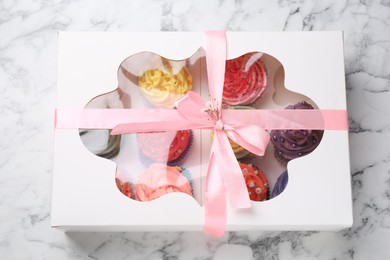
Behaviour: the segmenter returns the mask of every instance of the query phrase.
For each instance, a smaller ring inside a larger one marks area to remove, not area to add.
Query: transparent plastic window
[[[200,205],[204,205],[205,178],[211,142],[213,137],[210,130],[189,130],[118,135],[110,135],[110,130],[91,130],[79,129],[81,140],[90,152],[98,156],[114,161],[117,165],[115,180],[119,191],[127,197],[140,201],[150,201],[172,192],[181,192],[194,197]],[[204,49],[199,49],[193,56],[185,60],[170,60],[153,53],[139,53],[124,60],[120,65],[118,71],[118,87],[113,91],[93,98],[85,107],[89,108],[130,108],[134,109],[145,108],[158,108],[175,109],[175,102],[191,90],[201,95],[205,100],[209,100],[205,54]],[[289,91],[284,85],[284,70],[282,64],[274,57],[265,53],[251,52],[226,62],[223,104],[223,109],[314,109],[319,108],[308,97]],[[323,134],[322,130],[304,130],[269,130],[271,141],[263,157],[255,156],[231,140],[231,145],[242,170],[247,186],[250,199],[257,202],[271,199],[282,193],[288,182],[287,163],[296,158],[309,154],[319,145]]]

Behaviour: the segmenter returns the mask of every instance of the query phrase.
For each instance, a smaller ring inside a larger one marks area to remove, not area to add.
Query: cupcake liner
[[[192,180],[192,176],[190,171],[188,169],[184,168],[183,167],[181,173],[184,177],[188,178],[187,179],[190,183],[191,185]]]
[[[109,135],[108,141],[107,142],[107,146],[104,150],[97,153],[96,155],[103,158],[110,159],[114,158],[119,154],[121,146],[121,135]]]
[[[188,181],[191,188],[192,194],[193,199],[194,197],[194,190],[192,182],[192,177],[191,172],[187,169],[183,168],[182,172],[181,173]]]
[[[271,194],[271,199],[281,194],[285,189],[288,183],[288,171],[286,170],[278,177],[274,187]]]
[[[99,130],[95,129],[85,130],[79,129],[79,134],[82,142],[85,147],[92,153],[98,156],[103,158],[110,159],[115,158],[119,154],[120,150],[121,139],[121,135],[110,135],[108,130]]]
[[[236,157],[236,159],[239,159],[240,160],[254,155],[248,151],[244,148],[245,149],[239,152],[235,153],[234,153]]]

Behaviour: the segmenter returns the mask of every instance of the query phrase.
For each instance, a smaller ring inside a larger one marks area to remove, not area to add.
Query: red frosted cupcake
[[[248,53],[235,59],[226,61],[225,79],[224,83],[223,98],[223,102],[230,105],[247,105],[252,104],[255,100],[261,96],[265,89],[267,84],[266,71],[263,64],[260,59],[262,53],[251,52],[253,53]]]
[[[117,187],[121,193],[130,198],[134,197],[133,196],[133,194],[132,187],[130,183],[125,181],[122,182],[119,178],[115,178],[116,183]]]
[[[256,167],[251,164],[248,164],[240,163],[240,167],[243,173],[244,177],[247,187],[250,199],[253,201],[263,201],[267,199],[268,197],[269,192],[269,188],[268,183],[265,176],[263,172]]]
[[[148,158],[155,162],[168,163],[177,162],[182,159],[188,150],[192,141],[192,134],[191,130],[181,130],[179,131],[162,132],[148,133],[138,133],[138,142],[141,153]]]
[[[185,193],[192,196],[192,189],[188,179],[181,174],[182,168],[180,167],[171,167],[164,164],[159,163],[155,163],[151,165],[141,177],[139,181],[135,187],[135,191],[136,199],[140,201],[150,201],[158,198],[166,194],[173,192],[180,192]]]

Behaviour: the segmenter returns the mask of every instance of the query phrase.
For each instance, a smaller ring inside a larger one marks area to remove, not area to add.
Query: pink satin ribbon
[[[206,33],[206,60],[211,102],[211,109],[215,117],[210,119],[216,124],[213,128],[214,137],[211,148],[207,175],[206,180],[206,192],[205,215],[204,233],[213,235],[218,237],[223,235],[226,225],[226,194],[228,198],[233,209],[246,208],[250,208],[251,204],[244,178],[228,139],[228,136],[245,148],[260,156],[264,154],[265,148],[269,141],[269,136],[264,130],[256,126],[247,126],[235,128],[224,124],[221,112],[222,98],[227,50],[227,46],[226,33],[221,31],[210,31]],[[250,138],[255,136],[258,137],[258,144],[250,145],[255,141]],[[245,131],[252,132],[251,135],[244,136]]]
[[[224,233],[226,225],[226,196],[234,209],[245,208],[250,208],[251,204],[243,176],[240,168],[229,142],[228,137],[249,151],[260,156],[263,155],[269,141],[269,134],[263,129],[309,129],[348,130],[347,112],[343,110],[221,110],[226,57],[226,32],[206,32],[206,58],[211,101],[210,107],[206,107],[205,101],[196,93],[190,92],[176,103],[177,110],[167,109],[145,109],[141,110],[127,109],[56,109],[55,128],[72,129],[76,128],[87,129],[113,129],[110,134],[123,134],[137,132],[160,131],[169,131],[191,129],[210,129],[215,133],[211,148],[206,181],[206,195],[204,232],[218,237]]]
[[[202,113],[205,118],[201,120],[188,119],[177,110],[169,109],[73,109],[59,108],[55,110],[55,129],[116,129],[113,133],[118,134],[157,131],[169,131],[193,129],[212,129],[214,124],[209,120],[208,122],[206,113]],[[222,110],[222,116],[224,121],[229,125],[237,126],[256,125],[261,128],[270,130],[297,129],[328,130],[348,130],[348,118],[346,110],[328,110],[324,109],[306,110],[297,109],[293,110],[274,109],[276,110]],[[132,125],[129,130],[127,124]]]

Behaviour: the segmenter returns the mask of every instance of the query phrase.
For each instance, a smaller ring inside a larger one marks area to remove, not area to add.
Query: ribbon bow
[[[194,92],[190,92],[175,104],[179,113],[187,119],[193,121],[195,128],[202,125],[204,129],[210,129],[214,132],[214,137],[211,148],[206,183],[205,225],[204,232],[217,236],[221,236],[224,232],[226,224],[226,194],[229,199],[230,204],[234,209],[245,208],[250,208],[251,204],[243,175],[239,165],[229,142],[228,137],[235,142],[254,154],[263,156],[269,140],[269,134],[263,129],[254,125],[245,125],[233,126],[223,122],[223,111],[219,110],[217,106],[213,110],[212,105],[206,107],[206,103],[199,95]]]
[[[175,103],[181,119],[175,119],[169,123],[156,120],[152,122],[118,124],[110,134],[118,134],[139,131],[153,131],[176,130],[180,128],[195,129],[209,129],[213,131],[214,136],[211,148],[206,181],[206,195],[204,232],[216,236],[221,236],[224,232],[226,224],[226,195],[229,199],[230,205],[235,209],[250,208],[251,204],[242,172],[232,149],[228,138],[235,142],[252,153],[260,156],[264,155],[265,150],[270,139],[268,133],[257,125],[249,124],[231,124],[223,121],[225,112],[221,109],[226,57],[226,32],[214,31],[216,32],[206,32],[206,42],[207,52],[206,59],[211,100],[207,106],[205,101],[196,93],[191,91]]]

